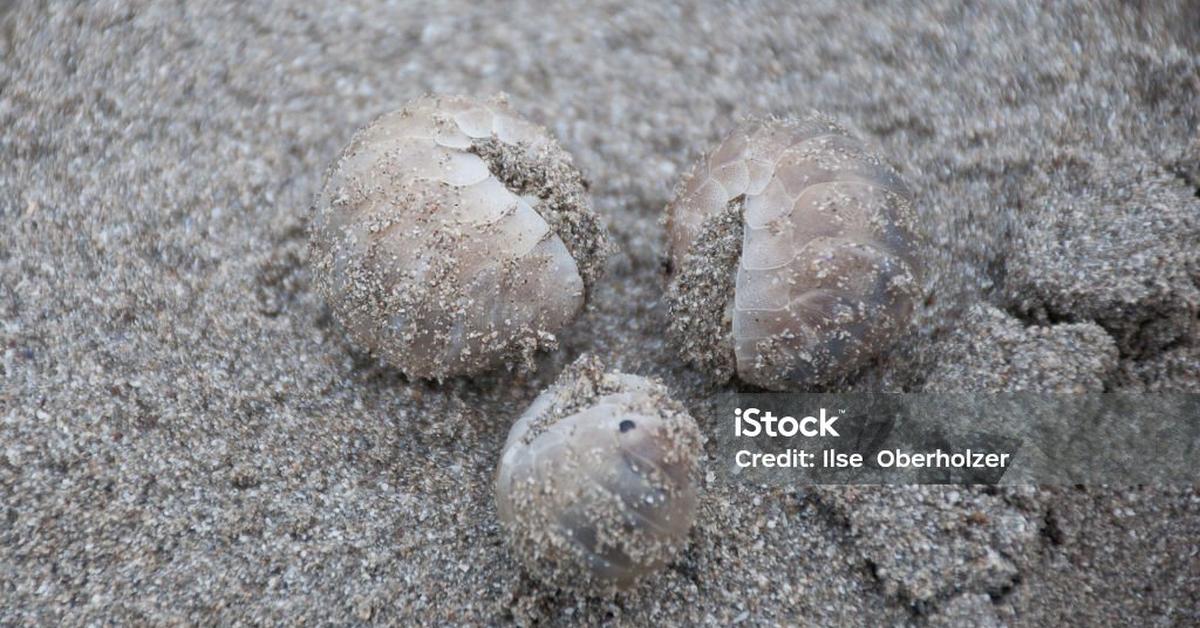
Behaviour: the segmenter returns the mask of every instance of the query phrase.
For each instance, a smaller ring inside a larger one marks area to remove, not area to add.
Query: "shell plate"
[[[601,266],[607,242],[601,225],[589,205],[583,181],[570,158],[543,129],[515,115],[501,97],[483,101],[459,97],[423,97],[378,118],[357,133],[330,169],[315,205],[310,232],[310,249],[316,284],[353,340],[414,377],[442,377],[474,372],[554,343],[554,334],[576,317]]]
[[[784,390],[826,385],[848,375],[888,347],[910,325],[920,291],[920,264],[915,254],[916,216],[909,194],[896,172],[830,120],[815,114],[802,119],[756,121],[737,129],[697,164],[667,208],[668,245],[673,274],[668,296],[672,311],[671,335],[689,360],[726,378],[733,375],[764,388]]]
[[[694,421],[660,384],[638,376],[604,372],[599,362],[585,358],[565,371],[556,384],[538,397],[511,429],[496,476],[497,513],[509,534],[512,549],[535,576],[566,589],[593,590],[609,587],[625,588],[670,560],[686,542],[695,514],[702,437]]]

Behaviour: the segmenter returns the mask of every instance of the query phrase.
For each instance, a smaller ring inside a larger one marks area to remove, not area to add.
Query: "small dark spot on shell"
[[[619,430],[621,433],[625,433],[635,429],[636,425],[632,420],[627,419],[621,421],[619,425]]]

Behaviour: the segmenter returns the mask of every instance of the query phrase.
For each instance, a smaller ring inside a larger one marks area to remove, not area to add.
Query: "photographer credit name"
[[[806,438],[837,438],[841,436],[835,424],[840,418],[821,407],[817,413],[798,419],[791,416],[778,416],[758,408],[736,408],[734,431],[736,437],[753,439],[758,437],[792,439],[798,436]],[[1007,468],[1011,460],[1011,453],[978,452],[969,448],[962,451],[943,451],[940,447],[930,451],[905,451],[896,447],[875,452],[872,459],[873,466],[880,468],[981,469]],[[869,464],[862,453],[839,451],[835,447],[811,449],[791,448],[771,453],[741,449],[736,452],[734,462],[740,468],[858,469]]]

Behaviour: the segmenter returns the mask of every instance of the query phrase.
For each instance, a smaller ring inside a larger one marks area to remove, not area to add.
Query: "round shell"
[[[607,247],[602,226],[590,206],[583,179],[567,153],[541,128],[516,115],[502,97],[483,101],[460,97],[423,97],[377,119],[356,134],[329,171],[315,205],[310,239],[315,283],[352,339],[413,377],[444,377],[475,372],[554,344],[555,334],[577,316],[602,268]]]
[[[576,590],[600,590],[608,587],[625,588],[670,560],[685,545],[695,514],[702,437],[695,422],[661,384],[642,377],[617,373],[605,374],[599,361],[585,357],[568,369],[550,389],[540,395],[512,427],[496,474],[497,513],[509,535],[513,551],[536,577],[555,585]]]
[[[916,217],[909,193],[896,172],[830,120],[816,114],[801,119],[753,121],[736,130],[697,164],[666,209],[671,271],[668,299],[671,311],[670,335],[690,362],[726,380],[735,374],[743,381],[769,389],[792,390],[828,385],[843,379],[888,348],[909,328],[919,296],[920,265],[915,254]]]

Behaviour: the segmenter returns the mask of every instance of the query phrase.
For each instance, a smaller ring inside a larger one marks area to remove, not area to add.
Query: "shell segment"
[[[679,404],[668,397],[664,386],[646,378],[604,371],[600,362],[585,357],[567,370],[551,389],[539,396],[511,428],[496,477],[497,511],[509,535],[513,551],[537,577],[567,589],[591,590],[613,586],[623,589],[670,560],[685,543],[695,515],[701,435],[695,423]]]
[[[736,130],[695,166],[667,210],[671,279],[672,335],[691,362],[714,369],[721,378],[736,374],[744,381],[770,389],[793,389],[828,384],[854,371],[893,342],[910,324],[919,292],[920,265],[915,255],[915,213],[907,191],[897,174],[844,130],[817,114],[802,119],[757,121]],[[738,251],[714,250],[715,241],[735,239]],[[724,216],[737,213],[735,222]]]
[[[315,282],[354,341],[415,377],[442,377],[474,372],[554,343],[554,334],[577,316],[594,281],[599,277],[608,244],[599,220],[591,210],[582,179],[570,158],[543,129],[515,115],[501,97],[483,101],[457,97],[424,97],[379,118],[357,133],[331,168],[316,203],[310,232]]]

